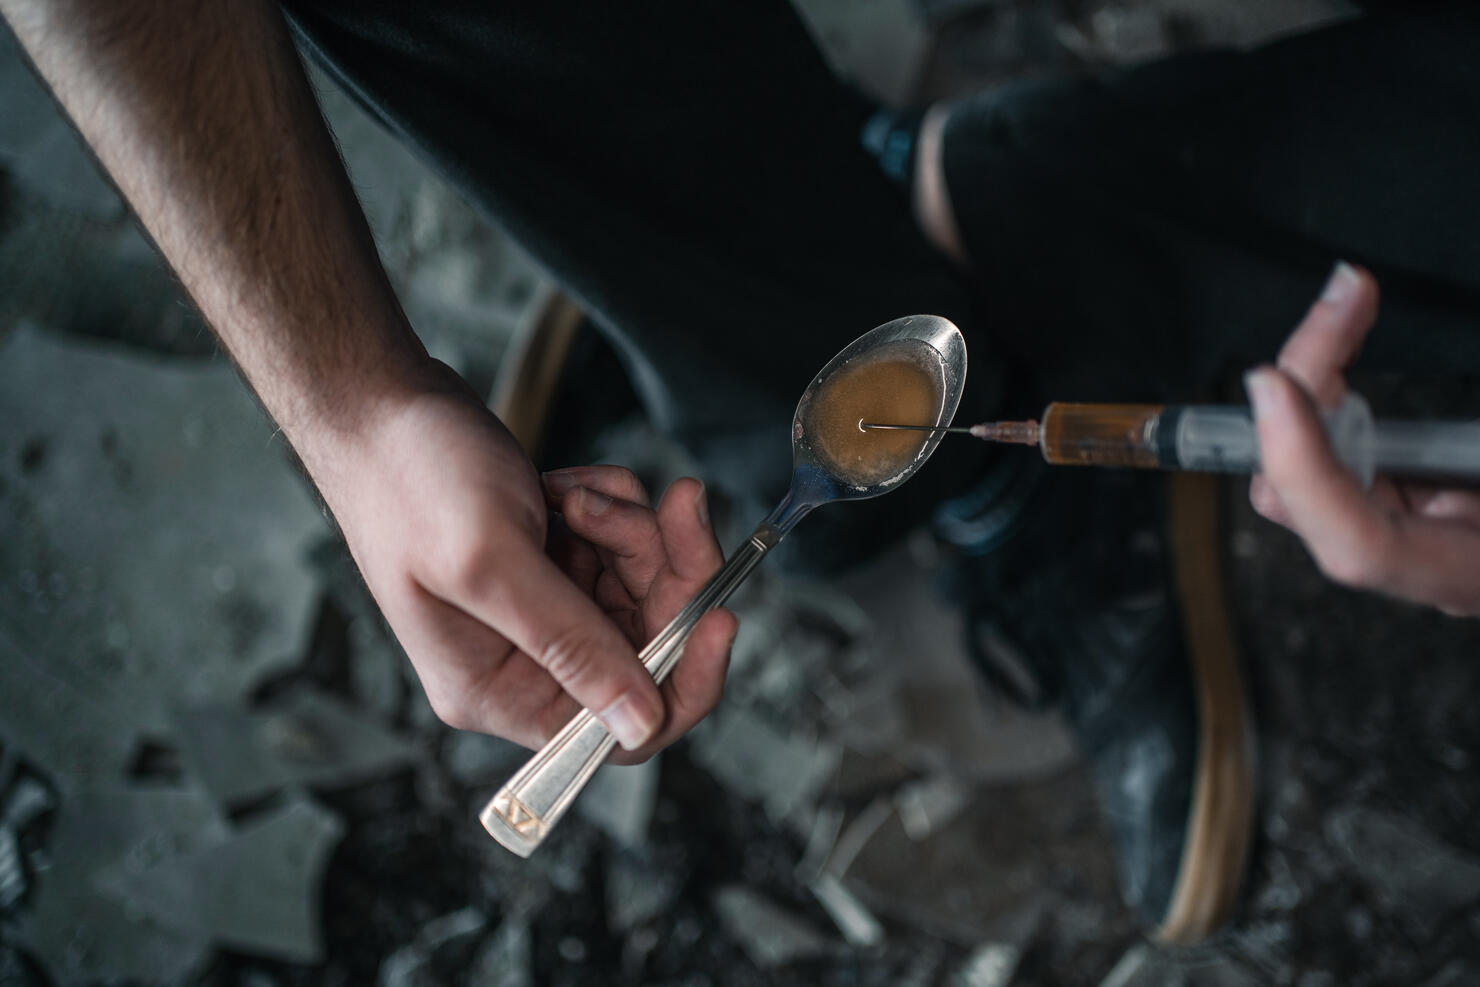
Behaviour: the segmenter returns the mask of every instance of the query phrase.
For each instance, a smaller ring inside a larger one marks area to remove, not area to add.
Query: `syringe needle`
[[[1039,445],[1041,432],[1038,422],[1034,420],[1025,421],[1004,421],[983,423],[971,427],[969,431],[975,437],[989,441],[1035,446]]]
[[[871,423],[860,420],[858,427],[862,430],[905,430],[968,434],[972,434],[972,427],[935,426]]]
[[[859,421],[859,429],[908,430],[963,434],[968,434],[983,440],[1037,446],[1040,440],[1040,429],[1036,420],[988,422],[967,427],[888,424]]]

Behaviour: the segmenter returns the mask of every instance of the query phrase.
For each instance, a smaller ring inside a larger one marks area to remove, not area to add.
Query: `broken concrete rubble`
[[[582,817],[602,830],[620,845],[634,848],[644,843],[655,806],[661,761],[661,756],[656,756],[641,764],[626,766],[608,764],[600,767],[574,806]]]
[[[738,942],[754,962],[763,969],[774,969],[802,960],[826,955],[837,947],[809,923],[760,894],[743,886],[733,885],[719,889],[714,895],[714,906],[722,924],[733,939]]]
[[[1015,975],[1022,953],[1021,948],[1015,945],[1000,943],[986,943],[975,949],[957,973],[954,982],[955,987],[1008,987]]]
[[[902,787],[894,796],[895,806],[905,830],[912,839],[919,841],[944,828],[967,806],[971,793],[960,781],[947,775],[938,775]]]
[[[21,776],[11,788],[5,799],[3,811],[0,811],[0,820],[19,834],[56,807],[56,799],[40,781],[30,776]]]
[[[39,660],[40,652],[20,645],[10,636],[0,615],[0,733],[8,747],[22,749],[64,788],[113,783],[125,773],[140,731],[122,712],[82,694],[53,672],[48,663]]]
[[[129,911],[144,916],[164,928],[201,937],[224,946],[301,963],[314,963],[323,956],[317,904],[324,866],[344,827],[336,816],[299,797],[213,841],[184,852],[149,861],[126,860],[98,873],[93,883]]]
[[[467,907],[430,921],[421,928],[413,941],[389,954],[380,966],[378,981],[380,987],[434,987],[442,982],[434,967],[440,953],[444,953],[450,948],[473,939],[487,927],[487,917],[476,908]],[[483,983],[477,979],[471,983]]]
[[[442,744],[441,759],[450,775],[463,785],[472,786],[495,784],[501,785],[531,756],[529,751],[511,742],[484,734],[458,730],[448,732]]]
[[[482,946],[470,967],[468,982],[485,987],[534,987],[534,978],[531,936],[528,923],[517,919],[507,919]]]
[[[279,670],[306,645],[316,582],[306,563],[306,547],[325,532],[325,522],[262,413],[225,363],[171,362],[72,341],[25,327],[0,339],[0,612],[23,647],[46,656],[46,672],[78,695],[142,730],[167,733],[172,705],[238,701],[270,671]],[[115,509],[96,509],[101,497]]]
[[[1419,925],[1430,928],[1456,910],[1480,900],[1480,856],[1463,852],[1438,840],[1433,834],[1399,815],[1362,806],[1346,805],[1332,812],[1326,823],[1326,838],[1374,891],[1380,904],[1392,914],[1410,917]]]
[[[0,825],[0,910],[8,911],[14,909],[26,894],[28,883],[17,839],[13,830],[7,826]]]
[[[778,821],[796,818],[811,806],[836,769],[842,752],[838,746],[827,740],[783,732],[751,712],[736,707],[717,710],[703,728],[694,734],[694,754],[696,761],[720,778],[728,787],[747,798],[761,802],[772,817]]]
[[[1100,983],[1100,987],[1255,987],[1263,981],[1239,962],[1219,952],[1208,950],[1196,950],[1179,953],[1169,952],[1143,942],[1130,948]]]
[[[124,980],[174,984],[203,962],[210,949],[206,936],[164,927],[142,912],[100,892],[94,881],[106,867],[146,867],[168,855],[177,855],[228,839],[228,826],[211,800],[198,792],[144,787],[109,791],[78,791],[65,796],[49,837],[53,866],[38,882],[27,910],[21,917],[23,938],[59,984],[78,985]]]
[[[387,770],[409,764],[417,755],[414,747],[343,701],[316,691],[300,689],[265,709],[251,711],[230,707],[198,707],[178,710],[174,716],[179,746],[187,769],[224,805],[236,805],[290,786],[343,788],[384,774]]]
[[[884,929],[868,908],[833,875],[824,873],[810,884],[809,888],[832,920],[845,940],[853,946],[868,947],[879,945],[884,939]]]
[[[608,854],[605,881],[607,920],[612,929],[625,932],[659,917],[678,898],[685,875],[676,868],[646,859],[630,852],[618,851]]]

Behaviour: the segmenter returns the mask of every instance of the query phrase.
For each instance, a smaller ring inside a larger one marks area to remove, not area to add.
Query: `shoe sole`
[[[1244,876],[1252,836],[1255,752],[1243,678],[1225,600],[1218,509],[1218,478],[1207,474],[1180,473],[1171,476],[1171,533],[1177,586],[1192,665],[1199,718],[1198,751],[1185,844],[1170,904],[1153,938],[1162,943],[1188,945],[1203,940],[1224,923],[1235,904]]]

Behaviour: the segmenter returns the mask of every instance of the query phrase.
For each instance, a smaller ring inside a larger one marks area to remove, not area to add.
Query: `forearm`
[[[408,327],[382,270],[369,232],[275,3],[256,0],[0,0],[0,7],[31,57],[266,405],[312,470],[323,437],[352,436],[373,418],[376,402],[392,400],[426,374],[426,354]]]

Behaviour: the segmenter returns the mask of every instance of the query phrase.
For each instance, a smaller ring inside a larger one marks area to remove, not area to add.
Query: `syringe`
[[[1049,463],[1245,473],[1259,471],[1259,440],[1248,408],[1234,406],[1052,403],[1046,407],[1041,420],[991,422],[965,427],[937,427],[860,422],[860,429],[887,428],[965,433],[984,440],[1036,445]],[[1326,430],[1338,459],[1367,486],[1377,472],[1411,478],[1480,483],[1480,422],[1438,421],[1375,421],[1366,400],[1351,391],[1338,409],[1323,414]]]

